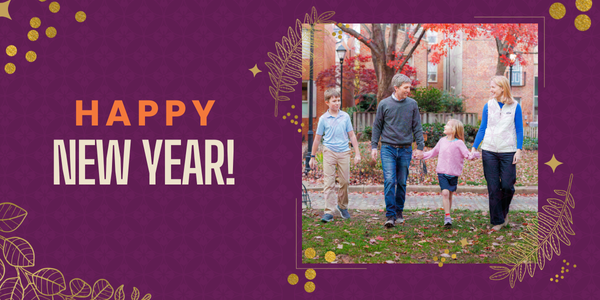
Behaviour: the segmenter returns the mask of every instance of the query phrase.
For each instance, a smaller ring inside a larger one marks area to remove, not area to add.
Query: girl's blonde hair
[[[502,76],[498,75],[491,78],[491,82],[493,82],[503,90],[502,94],[500,96],[500,102],[504,104],[512,104],[514,101],[512,97],[511,89],[509,80],[504,76]]]
[[[464,128],[463,123],[459,120],[455,119],[451,119],[448,121],[448,125],[450,125],[453,131],[454,137],[455,138],[462,140],[463,142],[465,141],[464,134]]]

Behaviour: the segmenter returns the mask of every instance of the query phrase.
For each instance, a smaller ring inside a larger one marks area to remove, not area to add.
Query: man
[[[410,92],[411,81],[405,74],[396,74],[391,81],[394,91],[391,96],[380,101],[372,129],[372,147],[371,158],[376,160],[378,143],[381,136],[381,158],[384,177],[384,190],[386,209],[386,220],[384,227],[389,228],[394,227],[397,222],[404,223],[403,213],[406,191],[406,185],[412,153],[413,135],[416,139],[417,147],[415,154],[415,159],[422,159],[423,155],[424,142],[418,106],[416,101],[408,96]]]

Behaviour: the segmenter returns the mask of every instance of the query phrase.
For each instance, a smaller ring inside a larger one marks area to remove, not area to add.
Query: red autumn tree
[[[461,31],[464,38],[469,39],[480,37],[494,38],[496,42],[498,57],[497,69],[496,74],[503,75],[506,67],[512,65],[509,56],[514,53],[521,64],[527,64],[522,55],[531,52],[538,42],[537,33],[537,24],[418,24],[414,25],[408,24],[374,24],[361,24],[361,33],[354,30],[342,24],[337,24],[338,28],[357,39],[370,49],[378,86],[377,99],[383,99],[391,94],[390,86],[392,77],[403,70],[407,62],[417,50],[427,30],[436,32],[443,38],[436,44],[431,46],[432,55],[430,57],[430,62],[437,63],[447,54],[447,47],[452,48],[460,43]],[[400,44],[399,35],[404,36]]]
[[[345,59],[343,66],[343,74],[344,88],[343,93],[350,93],[353,99],[356,94],[376,93],[377,89],[377,81],[375,73],[373,69],[366,68],[365,64],[370,61],[371,56],[365,55],[357,55]],[[340,75],[339,66],[335,64],[317,74],[316,84],[323,89],[336,88],[340,86]],[[344,102],[344,106],[353,106],[354,104],[349,105]]]

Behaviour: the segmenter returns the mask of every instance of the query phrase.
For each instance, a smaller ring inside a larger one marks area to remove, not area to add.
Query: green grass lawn
[[[444,263],[473,263],[502,264],[500,257],[512,245],[520,240],[520,234],[537,214],[537,212],[523,211],[510,211],[509,216],[509,226],[503,228],[498,232],[492,231],[489,222],[489,215],[487,211],[453,210],[453,226],[450,230],[443,226],[444,210],[412,210],[404,212],[405,224],[389,229],[384,228],[385,212],[377,210],[350,210],[351,220],[344,220],[336,213],[334,221],[326,224],[319,221],[323,214],[322,210],[304,210],[302,214],[302,249],[314,248],[316,256],[312,259],[303,254],[303,263],[309,264],[318,263],[328,263],[325,259],[325,252],[332,251],[336,254],[336,263],[440,263],[444,258]]]

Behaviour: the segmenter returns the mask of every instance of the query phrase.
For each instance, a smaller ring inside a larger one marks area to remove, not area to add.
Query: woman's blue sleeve
[[[523,131],[523,121],[521,105],[519,104],[518,104],[516,109],[515,116],[515,124],[517,139],[517,149],[522,149],[523,147],[523,142],[524,136]]]
[[[477,149],[482,141],[484,137],[486,128],[487,128],[488,114],[488,105],[486,102],[483,109],[481,125],[480,126],[474,142],[473,147]]]

